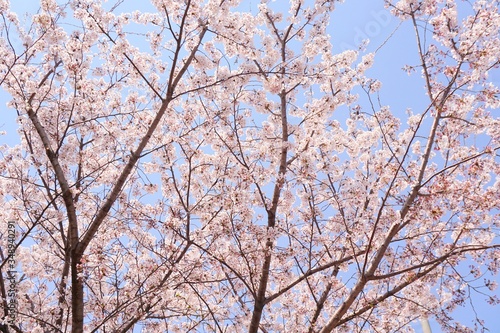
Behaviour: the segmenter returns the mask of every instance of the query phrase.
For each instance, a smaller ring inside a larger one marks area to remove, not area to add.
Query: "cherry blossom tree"
[[[382,83],[365,73],[378,58],[360,48],[335,54],[327,29],[336,0],[292,0],[288,3],[224,0],[153,0],[147,4],[121,0],[41,0],[37,12],[27,16],[11,11],[8,0],[1,0],[0,85],[12,97],[5,112],[16,112],[20,145],[0,146],[1,240],[1,307],[4,332],[412,332],[411,322],[420,318],[434,318],[446,332],[469,332],[473,329],[454,320],[452,310],[468,301],[470,291],[476,289],[492,304],[499,303],[492,292],[497,284],[481,278],[486,273],[497,274],[499,267],[500,147],[499,88],[489,81],[488,73],[500,64],[500,14],[497,1],[412,0],[386,1],[387,10],[398,19],[414,27],[414,51],[421,59],[405,67],[412,76],[421,76],[426,108],[402,112],[384,104]],[[9,321],[8,266],[7,220],[17,222],[15,259],[18,265],[15,321]]]

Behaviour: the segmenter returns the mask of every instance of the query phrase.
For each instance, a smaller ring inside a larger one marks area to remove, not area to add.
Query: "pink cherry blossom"
[[[8,1],[0,0],[0,86],[9,95],[8,110],[17,121],[1,131],[18,133],[19,144],[0,145],[1,254],[2,322],[16,332],[312,332],[413,331],[412,324],[418,318],[432,318],[446,331],[467,332],[473,329],[453,316],[454,309],[471,301],[469,291],[483,292],[489,304],[497,304],[495,275],[499,269],[500,145],[499,88],[493,77],[500,64],[500,12],[496,3],[485,1],[424,0],[385,1],[386,7],[403,26],[412,27],[415,55],[403,69],[412,77],[419,76],[425,91],[397,91],[402,100],[421,93],[422,109],[386,105],[386,78],[371,77],[370,69],[380,61],[378,51],[348,50],[336,52],[329,32],[335,1],[292,0],[283,8],[273,1],[155,0],[138,5],[134,1],[42,0],[31,16],[13,12]],[[12,322],[8,314],[9,261],[17,261],[16,289],[17,312]],[[16,223],[15,240],[9,240],[9,220]]]

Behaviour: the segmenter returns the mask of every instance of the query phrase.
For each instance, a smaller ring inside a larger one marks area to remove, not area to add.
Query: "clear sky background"
[[[333,14],[329,31],[332,36],[334,46],[339,52],[350,46],[355,47],[363,38],[369,38],[370,42],[367,48],[367,52],[377,51],[374,66],[367,74],[382,81],[381,102],[386,105],[390,105],[392,110],[403,115],[406,108],[412,108],[415,113],[420,113],[428,104],[428,99],[425,93],[424,81],[418,72],[410,76],[401,68],[405,65],[415,65],[419,63],[415,35],[412,25],[408,21],[401,23],[399,19],[389,15],[389,10],[385,9],[382,0],[346,0],[345,3],[337,5],[337,9]],[[500,306],[492,306],[487,304],[483,295],[472,295],[473,303],[478,316],[485,321],[486,326],[494,333],[500,333]],[[453,317],[468,327],[473,328],[474,312],[471,306],[459,308],[453,313]],[[500,84],[500,75],[498,69],[489,76],[496,84]],[[433,333],[442,333],[436,322],[430,319],[430,325]],[[416,332],[423,332],[419,322],[414,325]],[[484,276],[500,282],[499,277]],[[500,296],[498,288],[494,294]],[[467,265],[463,265],[465,269]]]
[[[375,66],[367,73],[382,82],[381,100],[383,104],[391,105],[391,109],[404,115],[406,108],[411,107],[416,113],[423,110],[427,106],[428,101],[424,88],[424,82],[418,73],[408,76],[401,68],[407,64],[419,64],[413,28],[408,21],[401,25],[399,20],[391,16],[381,0],[346,0],[344,4],[337,4],[337,10],[333,13],[329,30],[335,50],[339,52],[349,48],[355,48],[364,39],[368,37],[371,41],[367,48],[369,52],[377,50]],[[0,116],[0,131],[7,131],[5,135],[0,136],[0,144],[7,144],[12,145],[19,142],[16,130],[16,115],[14,110],[8,110],[4,105],[10,98],[4,91],[0,89],[0,103],[3,107]],[[483,297],[477,296],[473,298],[476,311],[493,333],[500,333],[500,306],[493,307],[487,304]],[[39,0],[27,0],[21,1],[11,0],[12,6],[19,13],[37,11]],[[457,310],[453,315],[463,323],[472,328],[474,318],[472,308],[466,307]],[[278,5],[283,7],[285,12],[288,5],[288,0],[275,0],[274,9]],[[433,333],[440,333],[441,331],[435,322],[431,320],[430,322]],[[500,73],[496,72],[491,74],[496,83],[500,83]],[[414,326],[416,332],[422,332],[421,325],[417,322]],[[257,4],[259,0],[248,0],[249,7]],[[137,1],[137,9],[144,8],[143,1]],[[498,289],[495,294],[500,297]]]

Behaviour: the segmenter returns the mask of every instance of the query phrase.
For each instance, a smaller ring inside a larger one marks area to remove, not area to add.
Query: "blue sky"
[[[335,50],[339,52],[351,47],[357,47],[361,40],[367,38],[371,40],[366,51],[376,51],[375,66],[367,73],[383,82],[381,97],[383,104],[391,105],[392,109],[403,114],[406,108],[412,107],[417,113],[427,106],[423,80],[417,73],[409,77],[401,68],[406,64],[418,64],[418,59],[413,28],[408,22],[401,24],[399,20],[389,15],[381,0],[346,0],[344,4],[337,4],[337,10],[332,14],[331,25],[329,30]],[[0,144],[7,144],[12,145],[19,142],[16,130],[16,116],[14,110],[8,110],[4,105],[0,119],[0,131],[7,131],[6,135],[0,136]],[[487,305],[481,297],[475,297],[475,311],[485,320],[486,326],[493,328],[492,332],[500,332],[493,330],[500,327],[500,308]],[[18,1],[12,0],[12,7],[19,12],[33,11],[39,5],[37,0]],[[453,313],[461,322],[472,327],[472,308],[462,308]],[[0,89],[0,104],[5,105],[9,98],[4,91]],[[436,323],[431,320],[431,327],[434,333],[442,332]],[[500,73],[496,72],[491,75],[496,82],[500,82]],[[420,324],[416,322],[415,327],[416,332],[421,332]],[[283,4],[285,9],[287,1],[279,0],[275,3]],[[255,4],[259,1],[252,0]],[[496,294],[500,296],[497,289]]]
[[[379,0],[346,0],[344,4],[339,4],[332,16],[330,31],[333,39],[334,48],[341,52],[347,46],[356,46],[362,38],[370,38],[366,52],[372,52],[377,50],[374,67],[367,73],[382,82],[381,99],[383,104],[390,105],[392,110],[404,114],[405,108],[411,108],[417,113],[421,112],[428,104],[428,99],[425,94],[424,81],[417,72],[409,76],[401,68],[407,64],[418,64],[419,62],[413,27],[408,21],[400,24],[400,20],[387,14],[390,12],[384,8],[383,1]],[[473,299],[475,310],[492,332],[500,332],[500,306],[492,306],[487,304],[482,296],[473,295]],[[472,328],[474,319],[471,305],[457,309],[453,315],[458,321]],[[433,333],[442,333],[436,321],[430,320],[430,325]],[[496,84],[500,83],[500,73],[498,69],[490,76]],[[414,325],[416,332],[423,332],[419,322]],[[500,296],[498,288],[494,294]],[[489,278],[499,280],[498,276]]]

